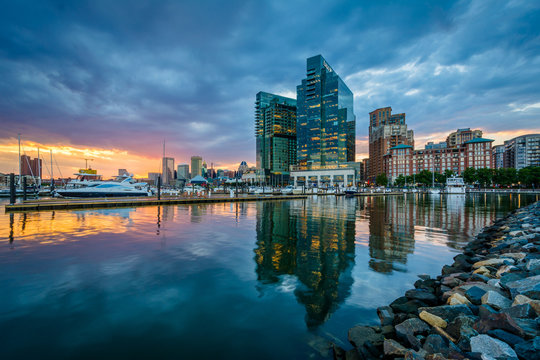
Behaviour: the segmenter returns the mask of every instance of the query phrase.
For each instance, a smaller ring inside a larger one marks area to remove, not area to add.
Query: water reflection
[[[299,282],[294,291],[298,301],[306,308],[305,320],[308,327],[318,326],[324,322],[350,294],[350,289],[353,282],[351,270],[354,263],[355,241],[355,216],[356,201],[341,201],[341,206],[324,206],[306,208],[304,201],[300,206],[298,202],[268,202],[257,204],[257,237],[255,253],[256,269],[258,280],[264,284],[281,282],[281,275],[295,275]],[[336,201],[330,198],[322,200]]]

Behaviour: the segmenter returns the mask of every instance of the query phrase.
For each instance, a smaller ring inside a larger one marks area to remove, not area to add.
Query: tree
[[[493,175],[493,170],[488,168],[481,168],[476,170],[476,177],[481,186],[485,187],[491,184],[492,183]]]
[[[425,185],[430,185],[432,182],[432,175],[431,171],[427,170],[422,170],[421,172],[416,175],[416,182]]]
[[[537,187],[540,183],[540,167],[535,167],[531,166],[529,167],[523,168],[518,171],[518,179],[520,183],[526,187],[533,187],[531,188]]]
[[[400,187],[404,186],[406,182],[406,177],[401,174],[394,180],[394,185]]]
[[[469,167],[463,172],[463,177],[465,182],[469,184],[472,184],[477,181],[476,172],[475,168]]]
[[[451,169],[446,169],[444,172],[444,181],[446,181],[446,179],[455,175],[454,171],[450,170]]]
[[[380,186],[386,186],[388,183],[388,179],[386,175],[387,174],[381,173],[376,178],[376,184]]]

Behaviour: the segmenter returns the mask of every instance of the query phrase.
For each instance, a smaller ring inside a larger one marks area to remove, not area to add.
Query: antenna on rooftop
[[[88,166],[88,161],[93,161],[94,159],[87,158],[83,159],[85,160],[85,169],[89,169]]]

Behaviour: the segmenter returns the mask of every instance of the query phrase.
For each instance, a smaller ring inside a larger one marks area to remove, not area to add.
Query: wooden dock
[[[104,208],[131,207],[167,205],[192,204],[229,203],[238,202],[268,201],[275,200],[288,200],[305,199],[308,195],[282,195],[274,196],[256,196],[230,197],[189,198],[177,197],[162,197],[160,201],[155,197],[139,198],[104,198],[82,199],[60,199],[30,200],[20,203],[5,205],[5,212],[19,212],[40,211],[63,210],[74,210]]]

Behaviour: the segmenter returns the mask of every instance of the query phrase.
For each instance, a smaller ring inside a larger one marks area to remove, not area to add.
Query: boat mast
[[[51,172],[51,182],[50,186],[53,187],[54,178],[53,173],[53,164],[52,160],[53,162],[52,153],[52,149],[50,149],[50,156]]]
[[[20,138],[21,134],[19,132],[18,134],[18,150],[19,168],[19,181],[18,183],[20,189],[22,185],[22,179],[21,162],[21,151]]]
[[[38,174],[38,188],[42,187],[41,186],[41,166],[40,159],[39,146],[37,150],[37,154],[38,162],[37,160]]]

